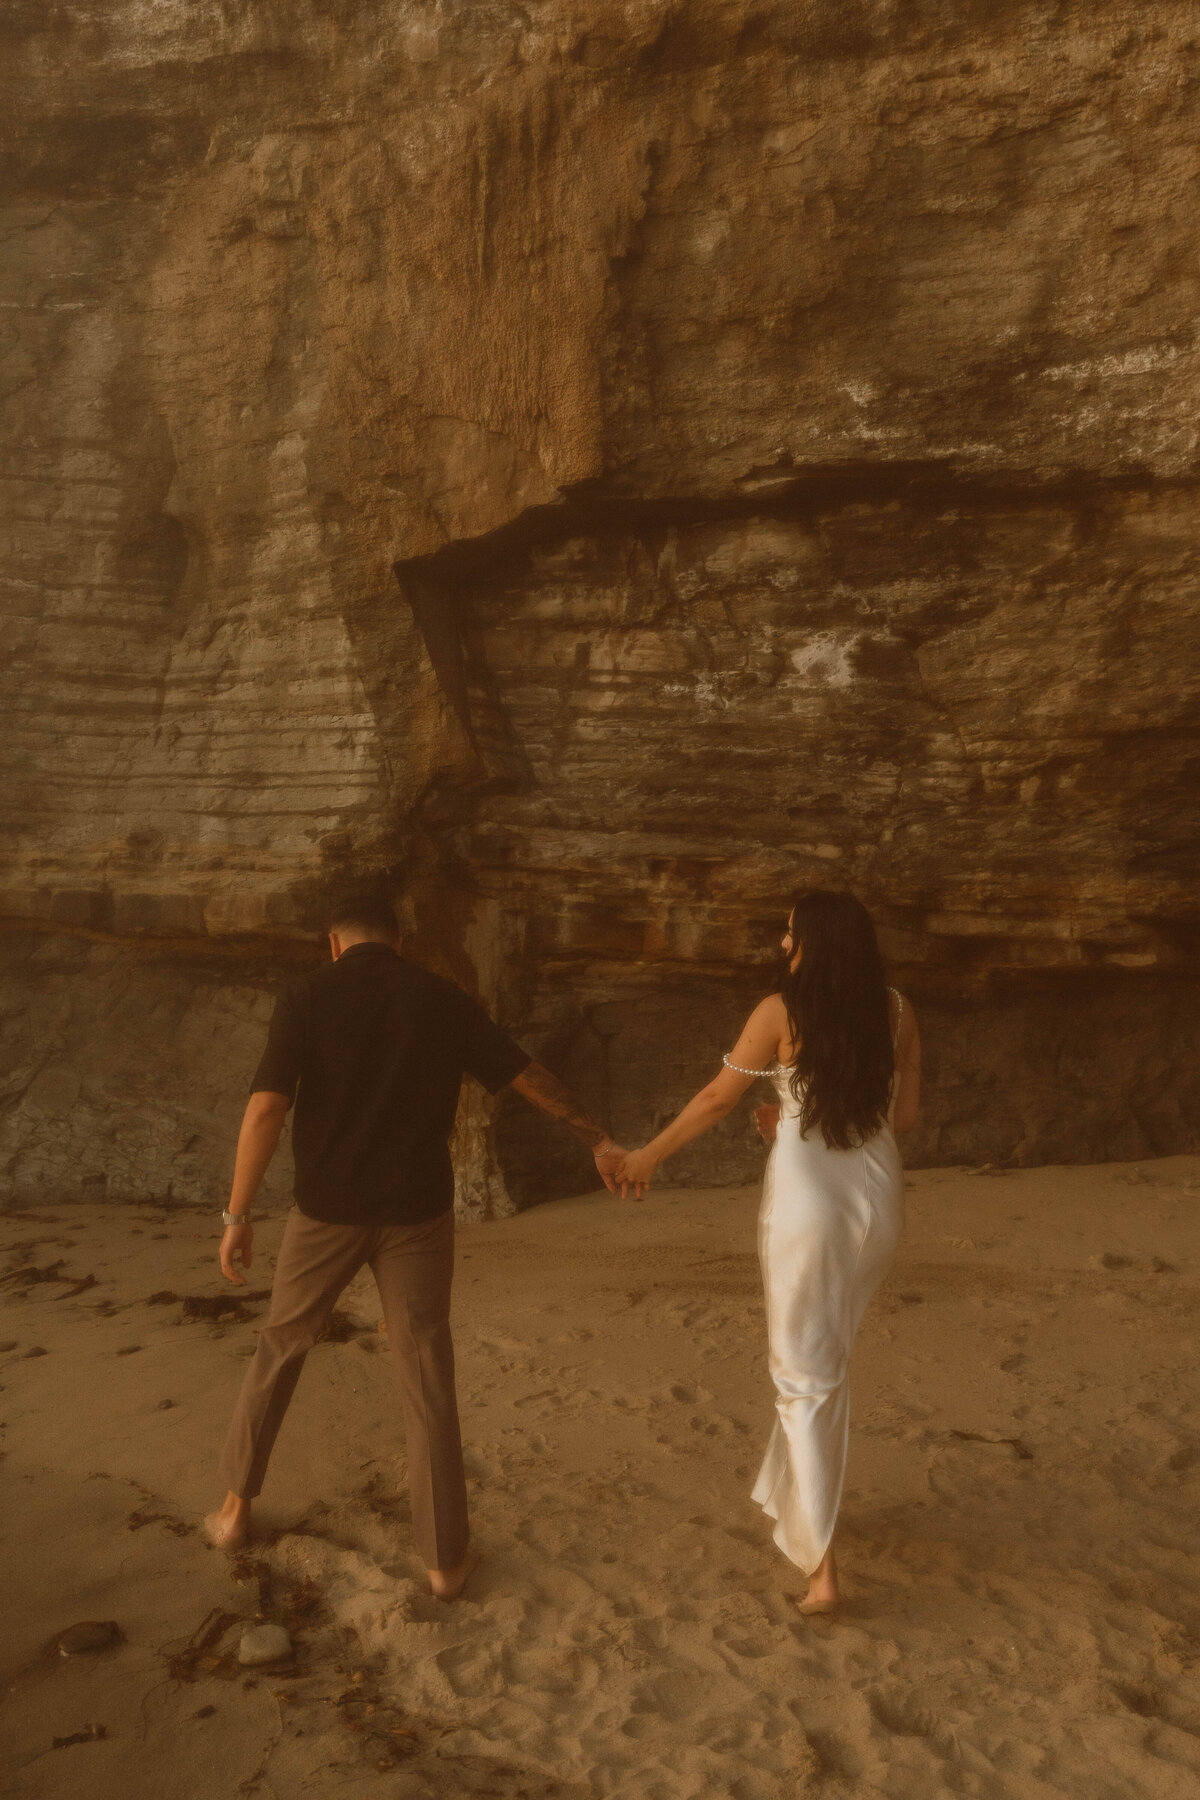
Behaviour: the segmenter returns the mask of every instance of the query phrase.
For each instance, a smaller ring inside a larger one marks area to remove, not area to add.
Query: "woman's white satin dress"
[[[776,1418],[752,1497],[775,1522],[774,1540],[787,1557],[809,1575],[818,1567],[833,1536],[843,1485],[849,1434],[848,1359],[863,1312],[892,1259],[902,1231],[904,1190],[902,1166],[890,1121],[857,1149],[830,1150],[819,1130],[800,1136],[799,1107],[788,1086],[790,1070],[778,1067],[770,1073],[782,1108],[778,1130],[767,1164],[759,1221],[759,1250],[767,1312],[770,1372],[776,1389]]]

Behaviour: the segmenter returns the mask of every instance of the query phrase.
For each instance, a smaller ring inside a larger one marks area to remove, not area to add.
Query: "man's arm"
[[[625,1152],[590,1117],[564,1084],[540,1063],[532,1060],[510,1085],[531,1103],[550,1116],[561,1121],[583,1145],[592,1152],[599,1173],[609,1191],[617,1192],[613,1175]]]
[[[289,1096],[265,1091],[251,1093],[239,1134],[228,1212],[247,1214],[276,1149],[290,1103]],[[244,1270],[251,1264],[253,1228],[248,1222],[228,1226],[221,1240],[219,1256],[222,1273],[236,1285],[245,1285],[245,1276],[236,1272],[233,1258],[237,1255]]]
[[[593,1122],[565,1085],[541,1064],[532,1060],[510,1085],[533,1104],[551,1116],[562,1121],[578,1140],[593,1152],[602,1146],[609,1146],[612,1141],[604,1130]]]

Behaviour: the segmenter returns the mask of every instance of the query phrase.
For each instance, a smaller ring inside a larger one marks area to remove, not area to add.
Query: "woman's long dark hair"
[[[848,1149],[861,1144],[881,1126],[887,1115],[894,1069],[887,986],[873,923],[865,907],[849,893],[811,889],[795,897],[789,926],[802,957],[794,972],[785,966],[780,988],[797,1054],[789,1086],[800,1106],[800,1133],[819,1127],[829,1148]]]

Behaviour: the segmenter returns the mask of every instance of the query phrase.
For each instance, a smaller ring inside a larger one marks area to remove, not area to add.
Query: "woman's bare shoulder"
[[[758,1058],[753,1067],[765,1066],[776,1054],[778,1046],[786,1031],[786,1010],[780,995],[774,994],[759,1002],[746,1020],[738,1041],[738,1049],[741,1054],[735,1061],[751,1056]]]
[[[791,1025],[785,1002],[781,993],[777,992],[766,997],[759,1005],[753,1017],[765,1033],[769,1033],[775,1047],[774,1053],[781,1064],[788,1065],[795,1060],[796,1045],[792,1037]]]

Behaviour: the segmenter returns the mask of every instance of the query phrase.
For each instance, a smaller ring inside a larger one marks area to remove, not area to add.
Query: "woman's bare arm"
[[[893,1116],[893,1129],[898,1132],[910,1130],[917,1121],[919,1111],[921,1076],[921,1050],[919,1032],[914,1012],[910,1003],[906,1000],[903,1006],[895,1054],[896,1094]]]
[[[736,1068],[725,1067],[687,1103],[675,1119],[644,1147],[625,1156],[616,1176],[623,1186],[633,1185],[639,1195],[648,1184],[660,1163],[725,1118],[759,1075],[775,1061],[787,1019],[780,996],[770,996],[753,1011],[728,1059]]]

